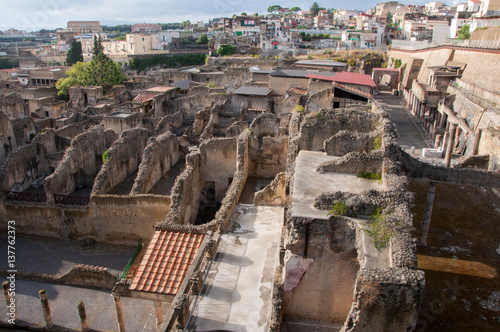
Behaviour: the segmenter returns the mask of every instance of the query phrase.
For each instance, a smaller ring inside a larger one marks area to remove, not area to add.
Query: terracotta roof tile
[[[133,277],[129,289],[132,290],[156,293],[170,294],[175,295],[204,238],[203,234],[182,233],[159,230],[155,232]]]
[[[305,95],[307,94],[307,90],[302,89],[298,88],[292,88],[292,87],[287,90],[289,92],[290,92],[301,95]]]

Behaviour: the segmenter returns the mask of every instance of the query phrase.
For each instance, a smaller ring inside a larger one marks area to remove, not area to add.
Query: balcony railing
[[[44,193],[36,193],[22,192],[6,191],[7,197],[10,200],[20,201],[35,202],[46,202],[46,194]]]
[[[63,204],[76,205],[85,205],[89,204],[90,197],[81,196],[65,195],[54,194],[55,203]]]

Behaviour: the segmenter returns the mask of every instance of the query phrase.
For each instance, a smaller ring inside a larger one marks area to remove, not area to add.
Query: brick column
[[[53,327],[54,325],[52,319],[51,311],[50,308],[47,296],[45,290],[40,290],[39,293],[39,297],[41,301],[44,318],[46,322],[46,328],[49,329]]]

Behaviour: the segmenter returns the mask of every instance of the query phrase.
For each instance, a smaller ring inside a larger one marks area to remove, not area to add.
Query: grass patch
[[[379,150],[382,146],[382,137],[378,136],[375,136],[373,139],[373,146],[374,150]]]
[[[363,229],[373,240],[375,248],[379,251],[386,247],[389,243],[392,237],[397,234],[396,227],[400,225],[400,221],[394,222],[390,216],[390,212],[386,214],[382,214],[382,207],[378,207],[376,211],[370,216],[370,220],[368,224],[370,225],[370,229]]]
[[[109,151],[110,150],[106,150],[103,154],[102,157],[103,163],[104,163],[110,158]]]
[[[328,216],[338,217],[339,216],[344,216],[348,214],[348,210],[347,206],[345,202],[340,201],[336,203],[335,204],[332,208],[327,215]]]
[[[358,178],[362,178],[370,180],[380,181],[382,178],[381,173],[377,173],[361,171],[357,176]]]

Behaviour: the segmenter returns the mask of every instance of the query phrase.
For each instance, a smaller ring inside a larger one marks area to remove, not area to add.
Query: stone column
[[[40,290],[39,293],[39,297],[41,301],[44,318],[46,322],[46,328],[49,329],[53,327],[54,325],[52,319],[51,312],[47,296],[45,290]]]
[[[434,143],[435,148],[439,148],[441,144],[442,140],[442,135],[438,134],[435,137],[435,145]]]
[[[7,315],[11,320],[12,318],[16,324],[18,320],[15,299],[14,300],[14,301],[11,300],[12,298],[10,294],[10,282],[5,280],[2,284],[2,286],[4,294],[7,307]],[[13,312],[12,314],[11,312],[11,308]]]
[[[123,310],[120,296],[118,296],[112,295],[114,303],[116,316],[117,323],[119,332],[125,332],[125,326],[124,321]]]
[[[434,121],[432,127],[432,139],[435,139],[437,131],[437,121]]]
[[[440,128],[444,128],[446,125],[446,121],[447,115],[444,111],[443,109],[443,113],[440,114]]]
[[[477,155],[478,153],[479,145],[482,133],[482,132],[481,128],[476,134],[475,137],[474,146],[473,155]]]
[[[421,233],[419,243],[420,246],[427,246],[427,236],[430,224],[435,194],[437,183],[436,181],[430,181],[429,186],[424,213],[421,226]]]
[[[162,304],[161,301],[155,301],[154,304],[155,308],[156,320],[157,330],[159,330],[159,328],[163,322],[162,308]]]
[[[89,329],[86,313],[85,306],[83,302],[81,300],[78,305],[78,310],[81,322],[81,330],[84,331],[88,331]]]
[[[452,155],[453,148],[455,140],[455,137],[457,129],[457,124],[453,123],[450,123],[449,133],[448,142],[446,149],[445,161],[445,167],[450,167]]]

